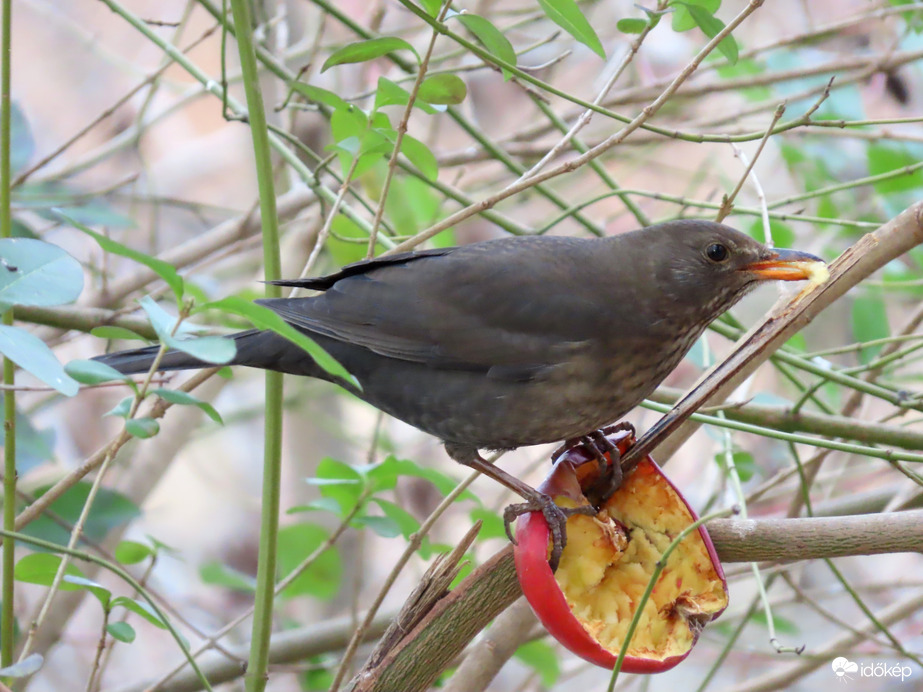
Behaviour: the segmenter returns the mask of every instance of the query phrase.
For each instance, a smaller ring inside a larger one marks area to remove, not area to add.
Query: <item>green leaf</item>
[[[326,60],[321,69],[321,73],[336,65],[369,61],[398,50],[411,50],[419,64],[420,57],[412,45],[403,39],[396,37],[382,37],[349,44],[336,51]]]
[[[334,547],[326,550],[279,595],[283,598],[290,598],[302,595],[307,595],[324,600],[329,600],[338,594],[343,581],[343,567],[338,553]],[[315,524],[299,523],[281,528],[278,536],[279,578],[287,575],[299,565],[328,539],[330,533],[324,528]]]
[[[560,676],[561,672],[557,652],[547,641],[535,640],[522,645],[517,650],[513,656],[538,673],[543,687],[550,688],[554,686]]]
[[[156,435],[159,431],[159,424],[155,419],[144,417],[140,418],[134,418],[126,420],[125,425],[126,431],[133,436],[142,439],[147,439]]]
[[[355,106],[347,105],[347,107],[336,109],[331,116],[331,133],[334,141],[342,146],[348,146],[343,143],[353,137],[359,141],[369,126],[369,119],[363,110]],[[350,153],[356,154],[358,147]]]
[[[51,387],[67,396],[74,396],[79,390],[79,383],[69,376],[48,346],[37,337],[22,329],[7,325],[0,325],[0,352],[20,367]]]
[[[106,416],[118,417],[126,419],[130,416],[133,403],[135,397],[131,396],[127,396],[122,399],[111,409],[103,415]]]
[[[616,28],[619,31],[626,34],[640,34],[648,27],[648,21],[640,18],[623,18],[617,22]]]
[[[731,454],[733,463],[742,482],[747,482],[753,477],[757,469],[754,457],[748,452],[741,450],[733,450]],[[727,455],[723,452],[715,456],[716,460],[722,468],[726,468]]]
[[[126,565],[139,563],[154,555],[154,551],[150,546],[137,542],[128,540],[124,540],[119,543],[115,551],[115,557],[118,562]]]
[[[890,330],[885,303],[879,295],[868,294],[858,297],[853,301],[851,311],[851,322],[853,334],[856,341],[861,342],[876,340],[890,336]],[[873,360],[882,349],[882,345],[861,348],[859,352],[859,359],[861,363],[866,364]]]
[[[41,669],[44,660],[41,654],[36,653],[32,653],[24,659],[12,665],[0,668],[0,676],[4,677],[19,678],[28,677]]]
[[[548,18],[565,30],[577,40],[585,45],[602,58],[605,59],[605,52],[596,33],[574,0],[537,0]]]
[[[288,514],[293,514],[312,511],[322,511],[329,512],[340,517],[342,509],[339,502],[334,497],[322,497],[303,505],[299,505],[292,507],[285,512]]]
[[[200,577],[204,583],[223,587],[247,593],[255,592],[256,585],[256,578],[218,562],[211,562],[202,566],[199,571]]]
[[[62,545],[67,545],[70,532],[50,517],[54,516],[70,525],[76,523],[89,496],[90,484],[82,481],[67,490],[49,505],[47,512],[30,523],[21,530],[27,535]],[[139,517],[141,513],[138,507],[130,499],[118,492],[107,488],[99,488],[84,527],[84,535],[91,541],[102,541],[110,531]],[[41,497],[51,486],[42,486],[35,493],[36,497]]]
[[[427,12],[431,17],[436,17],[441,9],[442,5],[442,0],[420,0],[420,4]]]
[[[108,607],[111,597],[111,592],[100,584],[83,576],[68,575],[64,576],[62,581],[76,586],[81,589],[87,590],[95,596],[104,608]]]
[[[204,305],[202,309],[219,309],[246,318],[258,329],[271,330],[288,339],[306,351],[324,371],[332,375],[346,380],[358,388],[359,384],[349,372],[315,342],[283,320],[278,314],[261,304],[262,301],[252,302],[236,296],[231,296],[224,299]]]
[[[458,483],[458,481],[443,473],[428,467],[424,467],[411,460],[406,460],[396,459],[395,462],[400,475],[410,476],[422,478],[431,482],[443,495],[447,495],[454,490]],[[469,490],[465,490],[456,501],[467,500],[473,500],[480,505],[480,500]]]
[[[375,95],[374,108],[377,110],[384,106],[395,105],[405,106],[409,101],[410,95],[408,91],[394,82],[384,77],[379,77]]]
[[[189,405],[198,407],[215,422],[223,425],[223,421],[220,415],[213,406],[184,391],[161,388],[154,388],[151,392],[168,402],[177,405]]]
[[[295,92],[300,94],[310,101],[329,106],[335,110],[341,108],[349,108],[349,104],[334,92],[315,86],[298,82],[294,82],[289,85]]]
[[[713,38],[725,28],[725,24],[707,9],[691,3],[684,3],[674,0],[675,5],[685,5],[687,11],[695,23],[709,39]],[[731,64],[735,64],[738,58],[739,50],[736,41],[732,35],[728,35],[718,44],[717,48]]]
[[[476,14],[466,12],[454,15],[454,18],[461,22],[490,53],[501,60],[512,65],[517,65],[517,56],[511,43],[499,29],[488,20],[481,16]],[[501,67],[505,80],[511,79],[512,73],[506,69]]]
[[[45,586],[51,585],[62,561],[60,556],[47,553],[37,553],[28,554],[19,559],[14,566],[14,577],[17,581]],[[70,562],[65,569],[65,574],[77,577],[84,575],[77,566]],[[79,590],[80,586],[64,582],[61,586],[62,590],[68,591]]]
[[[422,174],[428,179],[432,181],[436,180],[438,176],[438,163],[435,156],[431,151],[424,143],[409,135],[404,134],[401,144],[401,151]]]
[[[720,8],[721,0],[689,0],[687,3],[680,0],[675,0],[669,4],[674,9],[671,20],[672,28],[675,32],[684,32],[692,29],[699,25],[689,11],[689,6],[696,6],[701,8],[713,15]]]
[[[161,629],[168,629],[165,623],[160,617],[146,601],[132,599],[125,597],[117,597],[112,600],[111,606],[113,609],[117,607],[122,607],[141,616],[148,622]]]
[[[365,484],[361,474],[349,465],[326,456],[318,464],[315,478],[308,478],[307,482],[318,487],[322,497],[333,499],[339,503],[343,516],[353,509],[358,502]]]
[[[398,505],[382,498],[375,497],[370,500],[381,508],[385,515],[394,525],[397,528],[400,535],[409,540],[412,534],[418,531],[420,527],[420,523],[414,516]]]
[[[135,630],[128,623],[122,622],[116,622],[107,624],[106,630],[114,639],[126,643],[131,643],[135,640],[136,636]]]
[[[81,231],[94,238],[104,251],[131,259],[147,267],[156,273],[169,287],[178,301],[182,298],[184,291],[184,283],[174,267],[166,262],[127,247],[94,231],[67,214],[58,211],[57,215],[66,222]]]
[[[383,538],[394,538],[401,535],[401,530],[397,523],[385,516],[365,515],[354,519],[352,523],[357,527],[365,527],[369,528],[377,535]]]
[[[467,94],[467,88],[465,82],[455,74],[440,74],[425,78],[420,85],[418,92],[418,97],[428,103],[440,105],[456,105],[463,102]]]
[[[236,353],[236,345],[232,338],[209,336],[190,339],[179,339],[172,335],[176,324],[176,319],[167,313],[149,296],[144,296],[139,302],[147,315],[160,340],[169,348],[182,351],[200,360],[215,364],[226,364],[232,361]]]
[[[54,306],[72,302],[80,295],[83,287],[83,271],[79,262],[61,248],[43,241],[24,238],[0,238],[0,305]]]
[[[113,381],[122,381],[131,382],[131,377],[120,372],[108,365],[99,361],[89,360],[72,360],[64,366],[65,372],[80,384],[93,385]]]
[[[34,154],[35,148],[35,142],[27,118],[17,102],[12,102],[10,109],[10,138],[11,142],[10,161],[11,173],[16,173],[26,167]]]

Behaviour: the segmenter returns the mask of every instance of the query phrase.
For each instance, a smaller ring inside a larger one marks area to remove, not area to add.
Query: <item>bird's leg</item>
[[[587,445],[593,452],[600,466],[601,474],[585,494],[591,504],[598,508],[620,487],[623,481],[623,472],[620,462],[621,454],[616,445],[609,440],[607,436],[620,431],[628,431],[633,438],[636,433],[634,426],[629,422],[624,421],[604,427],[587,435]],[[609,452],[611,463],[607,463],[604,455]]]
[[[526,502],[507,506],[504,511],[504,523],[506,532],[511,542],[516,543],[510,525],[519,516],[528,512],[541,511],[547,523],[552,536],[552,550],[549,562],[552,571],[556,571],[563,549],[566,544],[566,522],[568,517],[575,514],[596,515],[596,509],[587,505],[571,508],[563,508],[556,505],[551,497],[538,491],[522,481],[483,459],[475,447],[446,442],[445,447],[448,454],[456,461],[493,479],[524,498]]]

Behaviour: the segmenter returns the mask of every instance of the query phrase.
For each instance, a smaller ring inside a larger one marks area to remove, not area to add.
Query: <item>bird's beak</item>
[[[789,281],[809,279],[817,279],[819,275],[826,275],[826,264],[819,258],[806,252],[784,249],[774,249],[773,254],[769,259],[758,261],[742,267],[741,271],[749,272],[761,280],[782,280]]]

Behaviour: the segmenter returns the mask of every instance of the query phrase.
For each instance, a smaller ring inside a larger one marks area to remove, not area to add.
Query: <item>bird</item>
[[[378,409],[440,439],[451,459],[493,478],[527,501],[507,509],[506,522],[525,511],[542,511],[553,531],[552,566],[566,542],[565,524],[568,513],[542,493],[481,457],[480,450],[507,450],[544,443],[581,439],[630,412],[672,372],[707,326],[762,281],[807,279],[820,259],[802,251],[772,248],[729,226],[704,220],[674,220],[606,237],[510,236],[463,245],[387,255],[351,264],[328,276],[268,282],[277,285],[317,291],[313,296],[256,300],[313,340],[345,367],[359,385],[323,370],[306,351],[275,332],[253,329],[232,335],[237,351],[230,363],[332,381]],[[147,372],[155,361],[158,345],[101,355],[95,358],[124,374]],[[213,367],[181,350],[165,352],[157,368],[166,371]]]

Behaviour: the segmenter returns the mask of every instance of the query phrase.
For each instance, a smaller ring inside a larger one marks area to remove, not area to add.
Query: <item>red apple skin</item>
[[[514,549],[514,559],[521,587],[535,614],[552,636],[573,653],[594,664],[609,669],[614,668],[618,655],[602,647],[586,630],[573,614],[548,564],[548,550],[550,531],[544,516],[539,512],[532,512],[521,516],[517,523],[516,532],[517,544]],[[659,660],[628,656],[623,660],[621,670],[627,673],[646,674],[663,672],[674,667],[687,657],[694,645],[683,654]],[[555,486],[561,487],[558,468],[566,459],[561,459],[547,479],[538,488],[554,497],[567,496],[574,500],[570,486],[555,495]],[[726,579],[713,544],[704,526],[700,526],[698,530],[705,544],[709,557],[726,591]],[[634,473],[659,474],[685,504],[683,496],[649,456],[637,465]],[[698,515],[687,505],[694,521],[698,519]],[[721,615],[723,608],[712,616],[712,620]],[[585,461],[582,453],[576,463]]]

